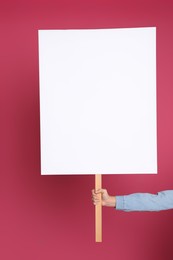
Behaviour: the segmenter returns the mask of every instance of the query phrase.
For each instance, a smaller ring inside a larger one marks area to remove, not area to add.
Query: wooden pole
[[[98,242],[102,242],[102,205],[100,202],[99,204],[95,206],[95,241]],[[96,191],[97,189],[101,189],[102,187],[102,178],[101,174],[96,174],[95,177],[95,187]],[[100,198],[99,198],[101,203],[101,194],[99,194]]]

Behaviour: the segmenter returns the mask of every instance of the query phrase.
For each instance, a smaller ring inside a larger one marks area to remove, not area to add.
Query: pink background
[[[144,192],[155,193],[159,191],[173,188],[173,160],[172,156],[173,140],[173,121],[172,117],[173,103],[173,1],[133,0],[82,0],[16,1],[4,0],[0,5],[0,84],[1,140],[0,211],[0,259],[4,260],[51,259],[78,259],[157,260],[173,260],[173,248],[172,244],[173,234],[173,211],[153,212],[123,212],[108,208],[103,208],[103,243],[97,245],[94,241],[94,207],[91,202],[91,190],[94,186],[94,176],[40,176],[39,105],[38,43],[37,29],[79,28],[107,28],[153,26],[157,26],[157,80],[158,114],[158,175],[109,175],[103,176],[103,185],[110,193],[119,195],[137,192]]]

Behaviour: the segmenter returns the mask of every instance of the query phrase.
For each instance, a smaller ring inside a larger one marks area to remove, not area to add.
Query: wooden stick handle
[[[99,204],[95,206],[95,241],[98,242],[102,242],[102,205],[100,202]],[[101,189],[102,187],[102,178],[101,174],[96,174],[95,177],[95,187],[96,191],[97,189]],[[99,198],[101,202],[101,194],[99,194],[100,198]]]

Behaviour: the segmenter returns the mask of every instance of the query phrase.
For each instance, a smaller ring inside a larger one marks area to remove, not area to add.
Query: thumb
[[[107,194],[107,190],[105,189],[99,189],[95,191],[96,194],[100,194],[99,193],[106,195]]]

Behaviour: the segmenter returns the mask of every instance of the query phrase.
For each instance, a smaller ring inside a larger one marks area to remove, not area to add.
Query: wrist
[[[106,202],[106,205],[104,206],[112,207],[116,207],[116,197],[114,196],[109,196],[109,198]]]

